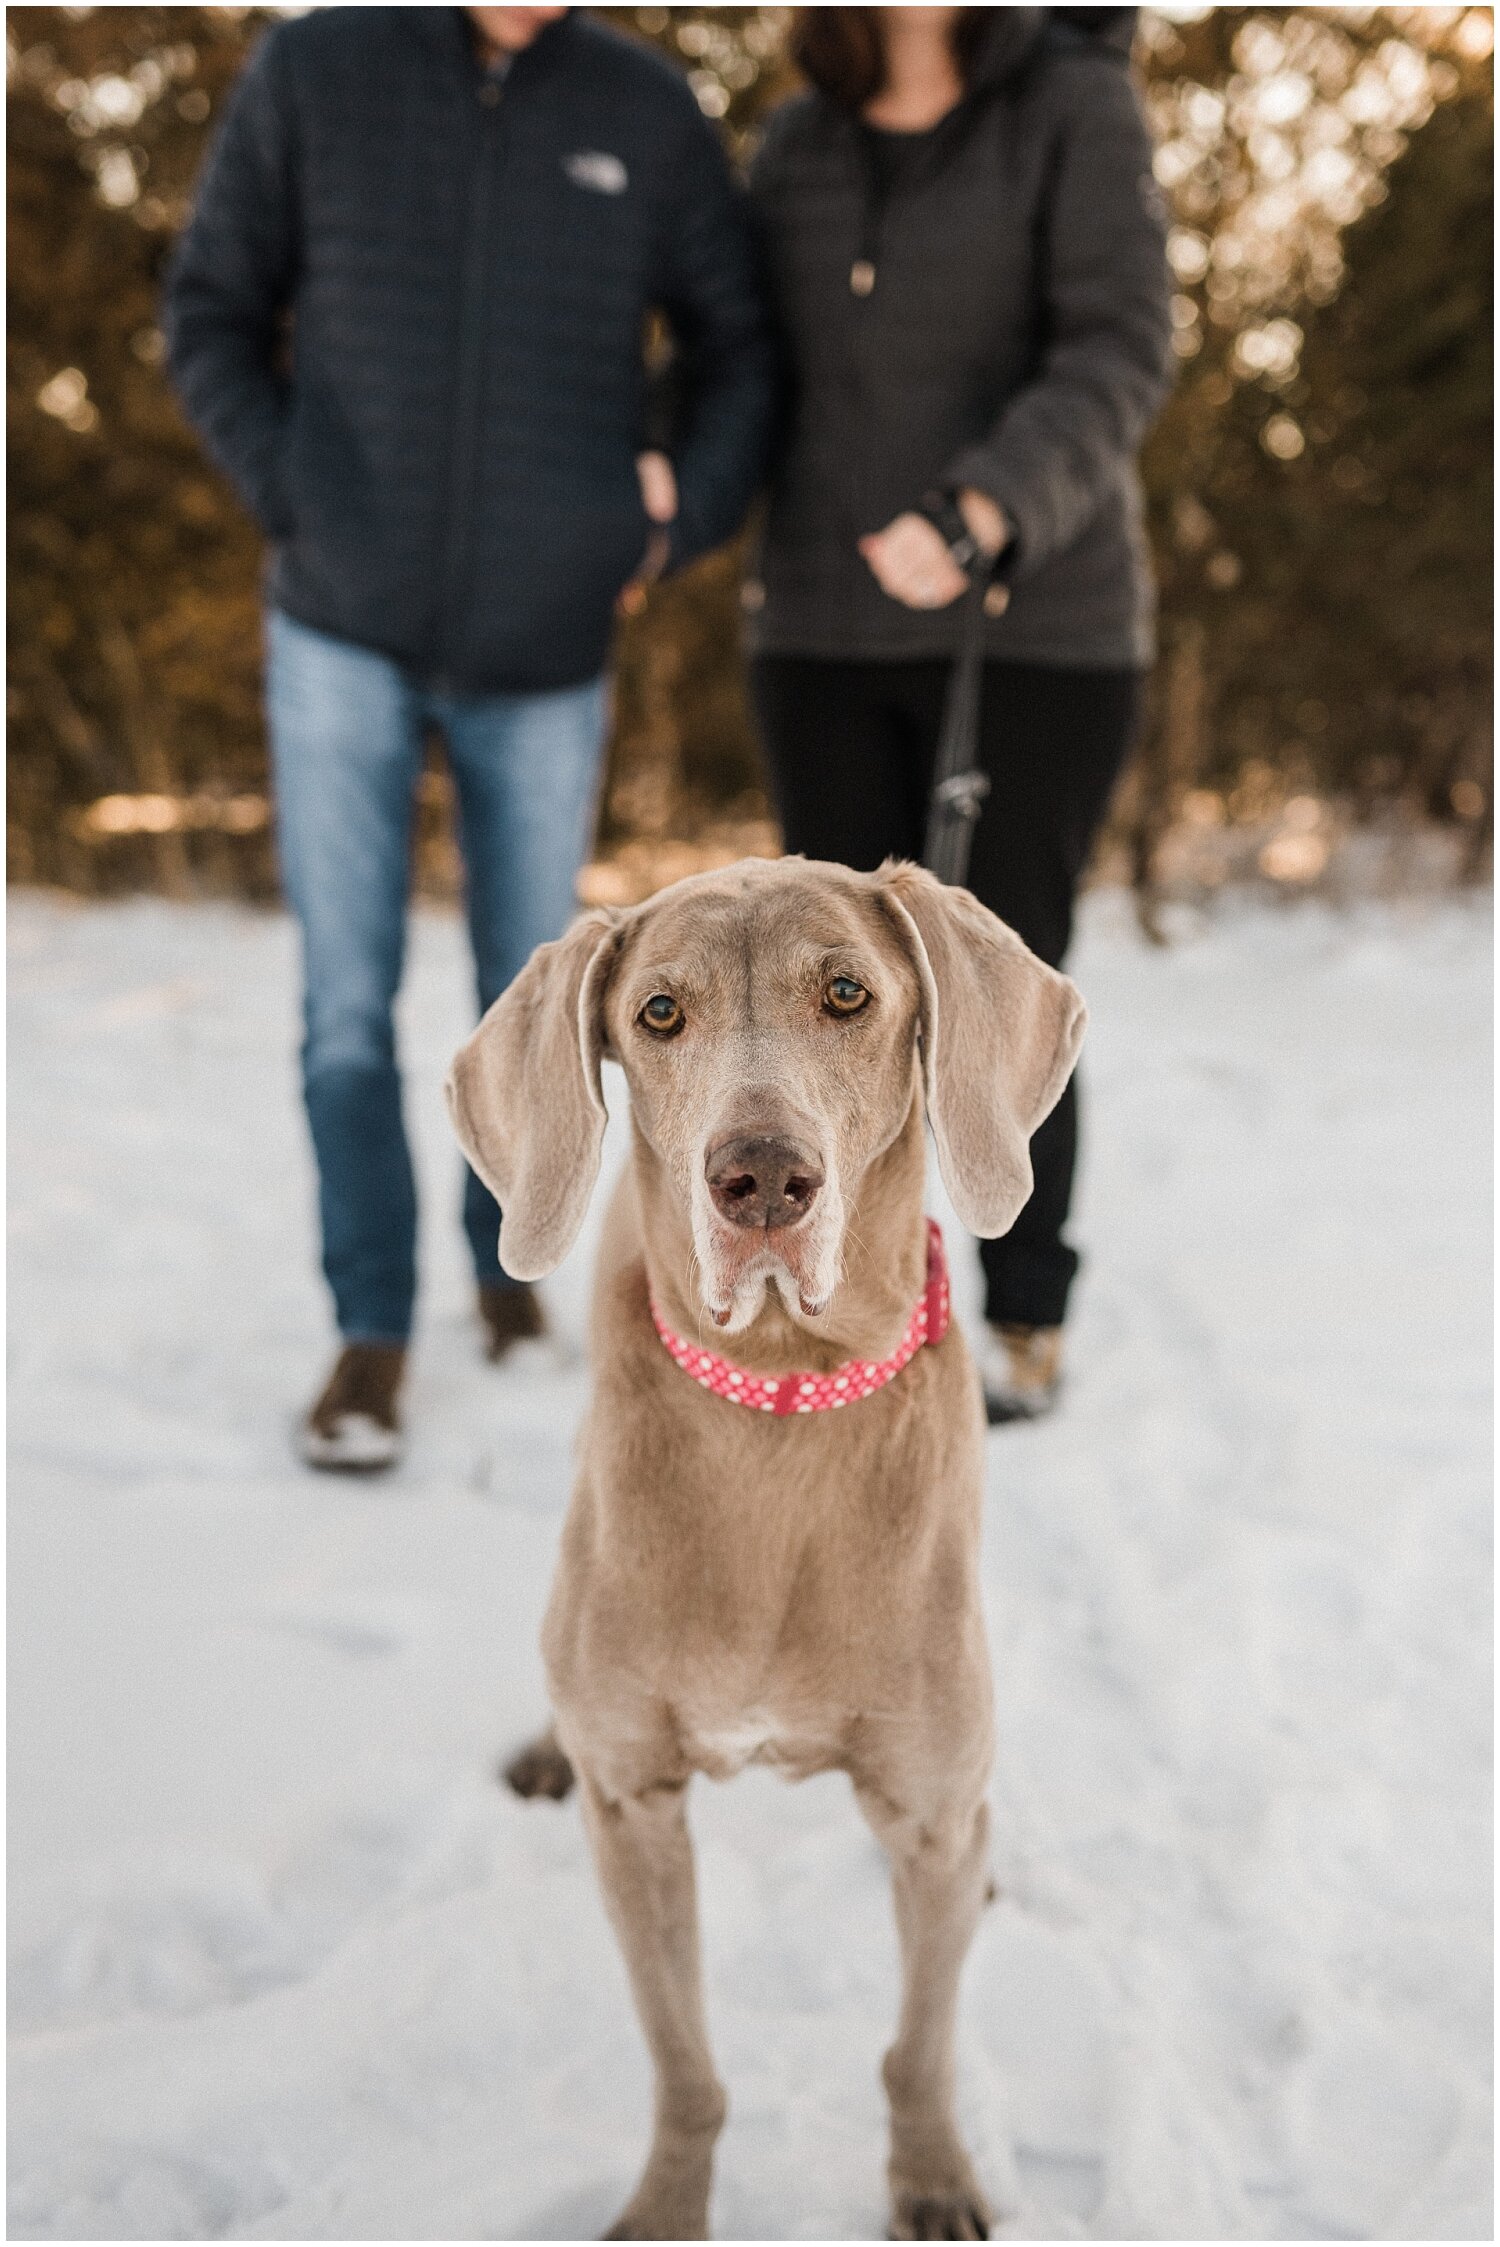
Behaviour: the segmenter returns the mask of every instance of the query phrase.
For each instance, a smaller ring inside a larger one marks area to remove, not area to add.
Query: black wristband
[[[955,563],[968,576],[978,564],[991,561],[969,529],[954,495],[948,491],[934,491],[925,494],[916,511],[933,524],[944,540]]]

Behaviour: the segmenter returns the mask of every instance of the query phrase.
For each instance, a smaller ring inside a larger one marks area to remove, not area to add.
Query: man
[[[606,713],[604,674],[615,602],[626,582],[690,560],[737,530],[761,472],[770,410],[770,355],[745,213],[716,138],[680,75],[653,54],[572,9],[319,8],[270,31],[235,88],[167,288],[170,366],[190,416],[270,537],[267,704],[283,882],[302,929],[305,979],[304,1091],[320,1178],[323,1256],[343,1349],[304,1427],[304,1456],[320,1468],[383,1468],[399,1451],[398,1402],[415,1294],[416,1207],[391,1020],[402,964],[413,794],[428,728],[442,733],[454,779],[481,1010],[567,921],[595,802]],[[470,1173],[463,1206],[490,1355],[541,1329],[534,1297],[499,1270],[497,1205]],[[664,316],[678,351],[675,459],[645,451],[644,329],[651,312]]]

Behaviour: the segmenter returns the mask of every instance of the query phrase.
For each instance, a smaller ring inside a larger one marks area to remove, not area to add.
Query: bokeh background
[[[1491,795],[1492,10],[1485,8],[1147,9],[1138,46],[1169,201],[1180,380],[1145,460],[1162,596],[1162,650],[1147,729],[1101,847],[1099,871],[1132,882],[1150,929],[1164,899],[1244,881],[1291,896],[1473,882],[1488,874]],[[275,894],[259,694],[258,538],[182,421],[162,376],[159,285],[215,115],[269,13],[261,8],[130,7],[9,9],[10,877],[84,893]],[[617,711],[590,897],[627,900],[698,863],[776,848],[737,656],[737,553],[729,550],[652,594],[620,630]],[[791,82],[785,8],[641,8],[600,11],[673,55],[741,153]],[[435,743],[424,785],[417,884],[439,897],[457,886],[446,776]]]

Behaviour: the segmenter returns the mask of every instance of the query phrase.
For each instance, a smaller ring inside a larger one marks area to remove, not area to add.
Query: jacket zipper
[[[925,142],[917,165],[887,178],[881,172],[863,126],[855,123],[855,162],[860,181],[861,206],[857,250],[849,271],[849,291],[858,298],[869,297],[876,285],[887,214],[891,202],[927,184],[942,172],[959,144],[967,135],[979,105],[973,95],[965,95],[958,105],[922,136]]]
[[[863,384],[863,358],[873,312],[861,309],[875,292],[892,205],[939,175],[972,125],[978,104],[968,95],[926,136],[925,161],[903,172],[883,176],[863,127],[853,124],[853,151],[859,191],[859,208],[855,255],[848,273],[848,289],[861,308],[854,312],[855,399],[852,410],[859,410],[858,392]],[[870,482],[859,493],[861,518],[869,514]]]
[[[478,150],[462,270],[459,341],[450,462],[447,540],[442,578],[443,596],[438,635],[440,687],[455,684],[463,647],[465,577],[472,541],[479,410],[482,396],[489,210],[500,135],[498,119],[504,92],[498,79],[488,75],[474,95],[481,108]]]
[[[857,250],[849,271],[849,289],[856,298],[867,298],[873,291],[878,271],[880,239],[888,194],[878,175],[874,158],[861,127],[855,125],[855,153],[860,182],[860,215],[857,233]]]

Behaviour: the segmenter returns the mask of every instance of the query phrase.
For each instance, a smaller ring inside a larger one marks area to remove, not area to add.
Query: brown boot
[[[531,1286],[524,1284],[501,1285],[494,1283],[484,1283],[479,1286],[478,1296],[486,1356],[493,1362],[500,1362],[518,1342],[539,1337],[546,1331],[539,1300]]]
[[[400,1457],[401,1435],[397,1403],[408,1354],[402,1345],[362,1341],[345,1344],[323,1391],[303,1424],[301,1454],[308,1465],[327,1471],[370,1474],[390,1468]]]
[[[988,1325],[978,1351],[988,1421],[992,1425],[1039,1418],[1054,1409],[1061,1387],[1062,1328],[1029,1326]]]

